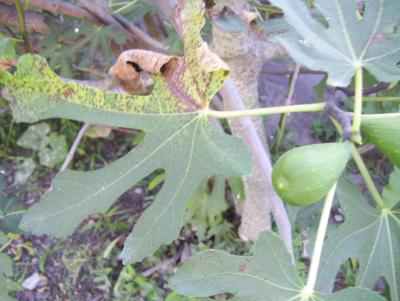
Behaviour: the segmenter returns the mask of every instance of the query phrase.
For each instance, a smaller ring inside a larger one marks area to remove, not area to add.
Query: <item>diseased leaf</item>
[[[338,187],[337,194],[342,207],[344,209],[345,221],[325,242],[319,273],[319,288],[325,291],[330,291],[337,271],[341,264],[349,258],[358,258],[360,267],[357,277],[357,285],[373,289],[380,275],[384,277],[390,288],[391,301],[400,301],[400,238],[400,215],[398,210],[392,210],[386,209],[380,210],[372,208],[363,197],[357,186],[348,181],[341,181]]]
[[[395,167],[393,171],[390,175],[389,183],[388,185],[384,187],[382,194],[385,204],[390,208],[392,208],[400,202],[400,169]]]
[[[243,301],[297,301],[326,300],[333,301],[354,300],[382,301],[386,300],[373,292],[363,288],[350,288],[334,294],[328,294],[316,292],[311,296],[302,299],[302,289],[304,285],[298,276],[291,262],[290,256],[280,238],[271,232],[263,232],[256,244],[253,256],[241,256],[231,255],[223,251],[211,250],[204,251],[186,261],[172,280],[173,285],[179,293],[192,296],[205,297],[223,293],[232,293],[236,298],[228,300]]]
[[[156,57],[156,65],[150,57],[146,64],[134,57],[144,51],[129,51],[122,54],[111,71],[116,81],[129,91],[132,86],[128,79],[134,78],[139,71],[153,74],[154,87],[151,95],[135,96],[123,93],[106,92],[70,81],[64,81],[49,69],[45,61],[38,56],[26,55],[20,58],[17,71],[0,79],[4,83],[3,96],[9,100],[16,121],[33,122],[48,118],[69,118],[94,124],[141,129],[145,132],[144,141],[124,157],[102,169],[87,172],[69,171],[63,172],[54,179],[52,191],[46,194],[38,204],[29,209],[21,222],[21,228],[37,234],[47,233],[60,237],[68,236],[90,214],[106,211],[118,197],[140,180],[156,170],[163,169],[166,174],[166,180],[152,205],[144,212],[126,241],[122,256],[124,263],[139,261],[156,250],[160,245],[169,243],[178,236],[183,221],[182,216],[188,199],[201,181],[213,175],[230,176],[251,173],[251,158],[247,148],[241,140],[218,131],[209,123],[203,111],[208,108],[208,103],[221,86],[229,72],[227,66],[215,55],[211,53],[201,39],[199,33],[204,23],[202,1],[188,0],[177,21],[182,24],[185,48],[185,57],[168,57],[147,51],[147,55]]]
[[[400,20],[400,0],[369,0],[363,1],[363,9],[360,13],[357,6],[358,0],[314,0],[313,5],[325,18],[327,26],[313,18],[303,1],[283,0],[271,0],[272,4],[278,6],[284,11],[284,18],[302,38],[290,36],[276,38],[288,51],[290,55],[296,62],[314,70],[321,70],[328,73],[327,84],[334,86],[348,86],[357,68],[363,67],[369,70],[378,80],[390,82],[400,80],[400,70],[396,65],[400,58],[400,34],[395,32]]]

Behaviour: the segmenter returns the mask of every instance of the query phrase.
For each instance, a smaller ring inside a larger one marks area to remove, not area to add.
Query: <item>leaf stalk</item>
[[[331,209],[337,185],[337,183],[335,183],[330,190],[327,195],[325,199],[324,206],[322,212],[318,229],[311,263],[306,285],[303,289],[302,300],[309,300],[313,293],[317,278],[323,246],[329,219]]]
[[[372,197],[379,208],[382,209],[386,208],[385,204],[373,181],[363,160],[357,149],[353,143],[352,145],[352,156],[365,182],[369,191],[370,191]]]
[[[304,112],[317,112],[322,111],[326,108],[324,103],[318,103],[314,104],[307,104],[287,106],[280,106],[264,108],[251,109],[247,110],[229,111],[220,111],[210,110],[205,114],[209,117],[220,118],[218,119],[228,118],[249,117],[253,116],[268,115],[285,113]]]
[[[21,209],[23,210],[19,210],[11,212],[1,215],[0,216],[0,220],[4,219],[4,218],[16,215],[22,214],[26,212],[28,210],[24,209]]]
[[[292,101],[296,84],[300,70],[300,65],[296,63],[294,71],[290,79],[290,81],[288,93],[286,100],[285,105],[290,105]],[[278,132],[275,146],[274,147],[274,152],[278,151],[281,143],[286,126],[287,119],[289,115],[289,113],[283,113],[280,119]]]
[[[362,115],[362,119],[377,120],[381,119],[385,119],[400,118],[400,113],[383,113],[381,114],[364,114]]]
[[[24,11],[20,0],[16,0],[15,3],[16,8],[17,10],[19,26],[19,30],[22,38],[23,39],[26,52],[32,53],[32,49],[30,44],[29,41],[28,35],[26,29],[26,25]]]
[[[354,106],[354,110],[353,121],[351,131],[352,129],[352,141],[353,141],[358,144],[362,144],[362,139],[360,131],[361,123],[362,106],[363,98],[363,71],[361,65],[359,68],[358,66],[355,76],[355,85]]]
[[[363,98],[363,101],[378,101],[376,102],[385,101],[400,101],[400,97],[398,96],[368,96]]]

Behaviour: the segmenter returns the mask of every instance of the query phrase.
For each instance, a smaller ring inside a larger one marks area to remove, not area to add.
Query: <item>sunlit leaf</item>
[[[70,81],[64,81],[51,71],[45,61],[38,56],[26,55],[20,58],[16,73],[0,78],[4,85],[3,96],[9,100],[16,121],[31,122],[49,118],[66,118],[111,126],[141,129],[146,133],[143,142],[122,158],[101,169],[87,172],[67,171],[58,175],[53,182],[52,191],[46,194],[38,204],[29,209],[21,223],[22,229],[38,234],[46,233],[61,237],[69,236],[81,222],[90,214],[107,211],[116,199],[136,183],[156,170],[163,169],[166,174],[165,183],[150,207],[144,212],[126,241],[122,256],[124,263],[139,261],[156,250],[160,245],[169,243],[177,237],[183,222],[182,216],[188,199],[201,181],[213,175],[236,176],[251,173],[251,157],[245,145],[240,139],[224,134],[212,126],[203,112],[211,99],[219,89],[229,73],[227,66],[215,55],[209,51],[207,45],[202,42],[199,33],[204,21],[201,1],[188,0],[177,21],[182,23],[185,48],[185,56],[181,58],[164,56],[150,52],[130,51],[122,54],[113,71],[117,75],[133,75],[143,62],[130,62],[131,56],[137,53],[144,55],[148,61],[158,56],[164,61],[153,74],[154,87],[150,96],[134,96],[124,93],[106,92]],[[120,67],[127,73],[119,74]],[[125,87],[132,83],[128,80]]]
[[[395,167],[393,171],[390,175],[390,177],[388,185],[384,187],[382,194],[382,196],[385,202],[389,208],[393,208],[394,206],[400,202],[400,169]]]
[[[357,285],[373,289],[380,276],[383,276],[390,287],[391,300],[396,301],[400,300],[400,225],[400,216],[399,211],[386,209],[380,210],[372,208],[367,202],[359,190],[360,189],[349,181],[342,181],[338,187],[337,194],[341,205],[344,210],[345,222],[328,239],[325,244],[320,268],[319,287],[324,291],[329,291],[332,287],[332,283],[339,268],[348,258],[358,258],[360,267],[357,277]]]
[[[312,296],[306,297],[302,294],[303,283],[299,278],[295,269],[292,264],[290,256],[281,240],[271,232],[263,232],[256,244],[253,256],[240,256],[232,255],[222,251],[212,250],[204,251],[186,261],[172,280],[173,285],[180,294],[192,296],[205,297],[223,293],[233,294],[235,298],[228,300],[243,301],[308,301],[317,300],[322,301],[327,300],[331,301],[356,300],[381,301],[385,299],[366,289],[354,288],[347,289],[334,294],[314,292]]]
[[[300,38],[291,36],[277,38],[289,52],[290,56],[300,64],[314,70],[321,70],[328,73],[327,84],[334,86],[348,86],[357,68],[363,67],[369,70],[378,80],[390,82],[400,80],[400,70],[396,65],[400,59],[400,34],[395,30],[400,20],[400,2],[396,0],[369,0],[363,1],[363,9],[359,9],[358,5],[359,1],[353,0],[314,0],[312,5],[326,18],[323,23],[313,18],[303,1],[283,0],[271,0],[272,4],[281,8],[284,12],[284,18],[301,37]]]

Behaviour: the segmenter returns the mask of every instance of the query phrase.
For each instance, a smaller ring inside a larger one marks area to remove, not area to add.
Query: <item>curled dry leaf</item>
[[[16,61],[14,59],[6,58],[0,58],[0,70],[7,70],[14,66],[16,66]]]
[[[149,74],[161,74],[168,63],[178,60],[178,58],[174,56],[170,56],[150,51],[138,49],[134,49],[122,52],[115,65],[110,69],[109,73],[126,92],[137,95],[149,93],[149,87],[152,82]]]
[[[212,98],[222,86],[229,73],[229,68],[221,59],[211,54],[201,38],[200,31],[205,22],[203,2],[198,0],[184,0],[177,13],[176,21],[182,30],[182,37],[184,44],[184,57],[173,57],[141,50],[133,50],[123,53],[109,72],[113,82],[121,83],[125,90],[135,93],[143,74],[147,74],[155,83],[150,95],[133,95],[100,89],[58,77],[49,67],[44,59],[36,55],[27,54],[20,57],[14,73],[0,72],[0,84],[4,85],[2,96],[9,101],[15,120],[19,122],[32,122],[52,118],[68,118],[94,124],[143,130],[145,135],[141,143],[123,157],[103,168],[86,172],[67,170],[57,175],[53,182],[53,189],[43,196],[40,202],[29,209],[20,224],[20,228],[36,234],[46,233],[59,237],[65,237],[71,234],[87,216],[95,213],[106,212],[118,197],[155,170],[164,169],[166,180],[156,198],[139,219],[126,241],[121,257],[124,263],[140,261],[163,245],[177,238],[183,223],[183,214],[188,200],[202,181],[214,175],[222,177],[248,175],[252,170],[250,153],[244,143],[238,138],[230,136],[213,128],[204,112]]]

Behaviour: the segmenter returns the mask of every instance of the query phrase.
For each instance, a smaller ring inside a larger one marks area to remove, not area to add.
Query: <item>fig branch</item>
[[[252,116],[269,115],[287,113],[297,113],[314,112],[318,112],[323,111],[328,109],[327,103],[316,103],[314,104],[304,104],[298,105],[280,106],[276,106],[272,107],[251,109],[245,110],[224,111],[220,111],[212,110],[208,109],[204,111],[204,114],[209,117],[221,119],[229,118],[250,117]],[[400,113],[383,113],[381,114],[360,114],[360,119],[368,119],[372,120],[394,118],[400,118]],[[354,119],[355,114],[348,112],[342,110],[338,108],[343,114],[347,114]]]

